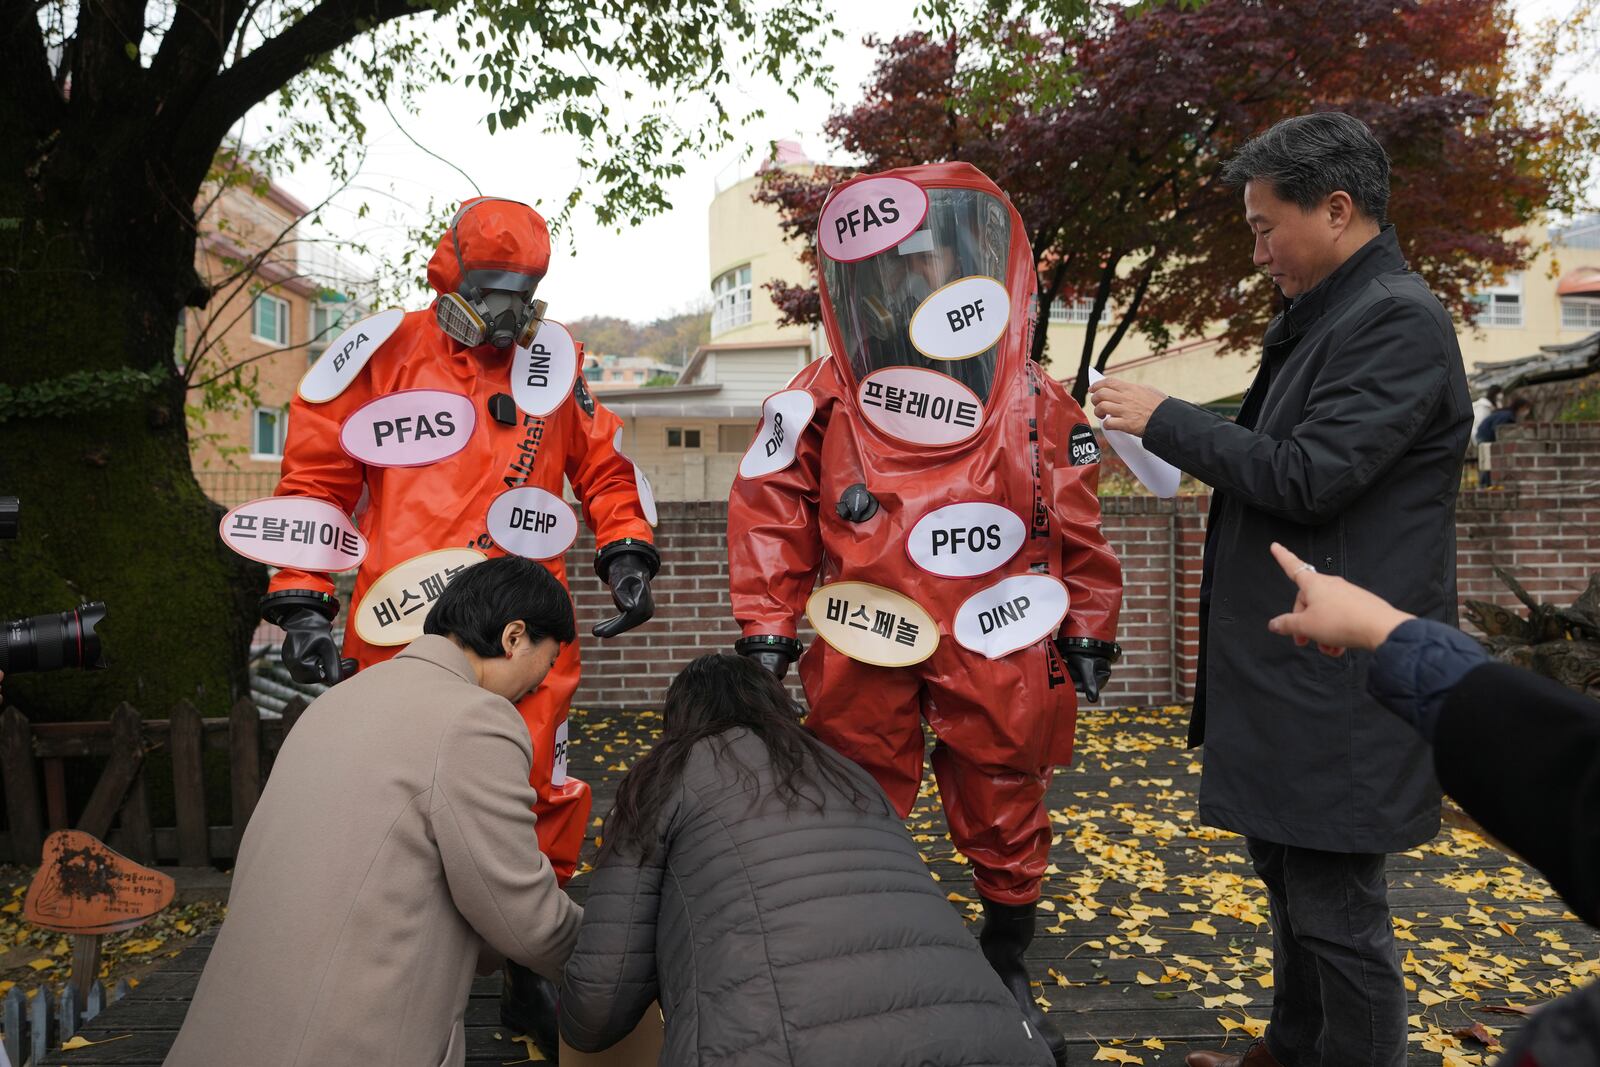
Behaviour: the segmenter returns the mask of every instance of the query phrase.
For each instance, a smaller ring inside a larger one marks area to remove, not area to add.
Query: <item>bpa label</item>
[[[301,397],[309,403],[324,403],[340,395],[359,374],[374,353],[399,327],[406,313],[399,309],[389,309],[363,319],[347,328],[336,337],[302,378],[298,390]]]
[[[508,490],[496,497],[490,506],[487,521],[488,532],[495,542],[509,553],[536,560],[547,560],[563,555],[576,539],[578,531],[577,519],[571,507],[559,497],[539,487],[523,486]]]
[[[953,631],[956,640],[962,647],[996,660],[1016,650],[1028,647],[1055,633],[1067,612],[1069,604],[1067,589],[1059,579],[1043,574],[1023,574],[1006,578],[967,599],[957,611]]]
[[[912,317],[909,334],[913,346],[929,359],[944,360],[965,359],[988,350],[1002,337],[1009,321],[1010,301],[1008,292],[1000,282],[985,276],[970,276],[951,283],[937,290],[924,300]]]
[[[359,566],[368,552],[368,544],[342,509],[321,499],[297,496],[276,496],[250,501],[227,512],[218,528],[228,548],[247,558],[270,566],[322,573],[338,573]]]
[[[424,621],[434,602],[461,571],[486,559],[483,553],[467,548],[453,548],[426,552],[400,563],[383,574],[364,594],[354,616],[355,631],[366,643],[384,647],[408,644],[422,635]]]
[[[819,219],[818,244],[823,253],[836,262],[848,263],[866,259],[898,244],[918,229],[929,210],[927,194],[914,183],[901,178],[879,177],[854,182],[840,189],[826,204]]]
[[[1019,551],[1026,538],[1026,525],[1022,518],[1008,508],[988,502],[971,501],[948,505],[930,512],[917,522],[907,536],[906,549],[912,561],[924,570],[943,577],[956,578],[974,577],[989,573],[1006,563]]]
[[[769,396],[763,404],[763,417],[754,440],[742,458],[738,474],[745,478],[758,478],[784,470],[794,462],[800,438],[815,413],[815,400],[806,389],[788,389]]]
[[[528,347],[517,347],[512,368],[512,393],[517,406],[528,415],[542,419],[555,411],[573,392],[578,373],[577,347],[569,331],[560,323],[548,319],[543,321]]]
[[[857,396],[860,411],[873,426],[889,436],[912,444],[941,446],[964,442],[977,433],[982,417],[982,404],[975,393],[954,379],[939,371],[908,367],[891,367],[874,372],[861,382]]]
[[[367,465],[381,467],[413,467],[427,465],[452,456],[465,447],[475,427],[476,413],[470,398],[441,390],[400,390],[369,401],[350,416],[341,427],[340,444],[347,454]]]
[[[927,611],[908,597],[896,591],[864,582],[846,581],[831,584],[816,590],[807,601],[806,614],[817,634],[837,651],[860,662],[887,667],[902,667],[921,662],[933,654],[939,643],[938,626]]]

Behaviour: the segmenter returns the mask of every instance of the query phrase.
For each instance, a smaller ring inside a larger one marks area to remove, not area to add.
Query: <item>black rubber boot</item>
[[[1068,1061],[1065,1038],[1035,1001],[1023,956],[1034,935],[1036,904],[1006,905],[982,899],[985,921],[979,936],[979,942],[985,956],[1014,997],[1029,1025],[1043,1037],[1059,1067],[1065,1067]]]
[[[503,968],[504,978],[500,1006],[500,1017],[503,1026],[513,1032],[506,1036],[523,1035],[530,1037],[545,1059],[553,1063],[558,1062],[559,1049],[558,995],[556,986],[548,979],[507,959]]]

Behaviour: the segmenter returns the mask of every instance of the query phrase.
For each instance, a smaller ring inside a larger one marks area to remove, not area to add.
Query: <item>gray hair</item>
[[[1323,112],[1281,120],[1262,134],[1247,142],[1222,170],[1222,182],[1233,188],[1254,180],[1270,183],[1277,195],[1308,211],[1336,190],[1346,192],[1363,215],[1381,225],[1387,222],[1390,166],[1387,154],[1365,123],[1341,112]]]

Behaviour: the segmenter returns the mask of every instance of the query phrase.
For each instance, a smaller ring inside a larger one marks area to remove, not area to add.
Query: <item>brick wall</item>
[[[1567,604],[1585,585],[1590,572],[1600,571],[1600,423],[1527,424],[1503,430],[1493,460],[1497,488],[1463,493],[1458,504],[1458,578],[1461,596],[1515,607],[1515,599],[1491,571],[1497,562],[1519,578],[1533,595]],[[1125,594],[1120,640],[1126,653],[1104,698],[1111,703],[1145,704],[1191,700],[1197,657],[1197,617],[1206,497],[1189,495],[1169,502],[1147,497],[1112,497],[1103,501],[1104,531],[1124,562]],[[586,706],[654,707],[677,668],[704,651],[729,649],[738,635],[727,605],[725,502],[662,503],[657,538],[663,549],[665,566],[655,582],[657,617],[638,631],[605,643],[584,637],[585,676],[575,702]],[[581,632],[612,613],[608,592],[592,574],[593,541],[586,531],[568,558]]]

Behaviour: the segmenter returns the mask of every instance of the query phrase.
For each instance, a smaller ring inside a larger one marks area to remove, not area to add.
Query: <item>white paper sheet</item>
[[[1137,480],[1158,497],[1170,498],[1176,495],[1183,474],[1178,468],[1147,451],[1140,439],[1123,431],[1107,429],[1102,426],[1102,430],[1109,445],[1126,464]],[[1091,367],[1088,373],[1091,388],[1105,376]]]

